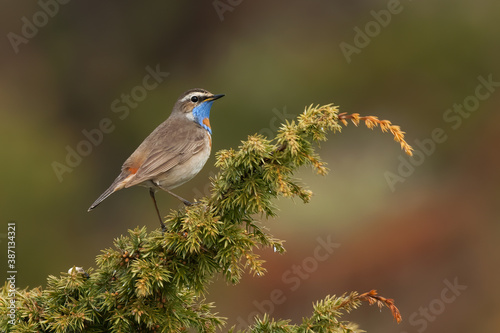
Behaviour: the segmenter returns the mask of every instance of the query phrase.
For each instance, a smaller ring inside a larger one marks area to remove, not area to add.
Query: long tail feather
[[[88,212],[97,207],[99,204],[113,193],[123,188],[124,188],[124,183],[126,180],[130,175],[131,174],[127,174],[121,173],[123,174],[120,174],[106,191],[100,195],[98,199],[89,207]]]

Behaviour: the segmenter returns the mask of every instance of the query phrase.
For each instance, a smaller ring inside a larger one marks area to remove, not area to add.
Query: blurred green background
[[[236,146],[251,133],[274,134],[279,123],[298,115],[309,104],[335,103],[344,112],[374,115],[400,125],[420,154],[410,161],[388,134],[350,125],[340,134],[332,135],[318,150],[332,171],[323,178],[304,168],[299,176],[315,194],[311,203],[305,206],[298,200],[279,199],[279,218],[265,222],[276,237],[285,239],[288,252],[281,256],[269,250],[262,251],[269,273],[263,277],[245,276],[241,284],[231,287],[218,277],[206,298],[215,302],[220,315],[229,317],[229,324],[244,325],[253,315],[267,311],[277,318],[290,318],[295,322],[312,311],[312,303],[328,294],[377,289],[383,296],[394,298],[405,320],[397,326],[388,311],[366,306],[346,317],[370,332],[497,331],[500,324],[499,257],[500,250],[498,125],[500,100],[500,27],[499,23],[500,3],[493,1],[256,1],[225,0],[144,3],[136,1],[2,2],[0,65],[0,132],[2,143],[0,259],[5,268],[7,222],[16,221],[17,287],[44,286],[48,275],[66,271],[72,266],[95,267],[94,259],[101,249],[110,247],[114,238],[137,226],[159,227],[147,189],[135,188],[116,193],[90,214],[86,209],[115,179],[123,162],[139,144],[168,115],[179,94],[196,86],[227,95],[212,108],[213,151]],[[53,167],[54,162],[66,164],[67,147],[83,149],[84,132],[96,129],[104,118],[111,120],[112,128],[58,179]],[[208,177],[216,171],[213,154],[201,174],[175,192],[186,198],[199,197],[208,192]],[[147,68],[161,70],[163,81],[146,94],[140,95]],[[317,260],[318,237],[337,244],[332,254]],[[181,207],[179,202],[164,193],[157,196],[162,213]],[[125,106],[121,96],[134,92],[136,100],[126,111],[114,112],[112,106]],[[432,132],[440,127],[446,135],[443,142],[431,144]],[[390,186],[386,178],[388,172],[404,176]],[[283,292],[278,303],[270,296],[275,289]],[[480,87],[480,77],[494,82],[488,87]],[[462,114],[447,110],[465,103]],[[416,144],[416,140],[427,144],[425,153]],[[404,168],[401,164],[413,162],[417,166]]]

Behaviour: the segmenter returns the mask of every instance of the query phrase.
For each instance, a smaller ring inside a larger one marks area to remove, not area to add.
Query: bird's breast
[[[165,187],[168,189],[172,189],[177,187],[185,183],[190,180],[198,174],[201,170],[210,156],[211,148],[211,136],[207,131],[207,136],[205,142],[204,148],[194,155],[189,159],[183,163],[177,165],[166,173],[158,177],[154,181],[160,184],[161,187]]]

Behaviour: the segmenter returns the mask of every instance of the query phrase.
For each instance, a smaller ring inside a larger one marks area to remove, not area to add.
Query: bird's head
[[[179,112],[183,116],[187,117],[190,120],[195,122],[207,130],[211,135],[211,129],[209,120],[210,110],[214,101],[224,96],[223,94],[215,95],[203,89],[196,88],[198,89],[192,89],[187,91],[180,96],[174,108],[174,112]]]

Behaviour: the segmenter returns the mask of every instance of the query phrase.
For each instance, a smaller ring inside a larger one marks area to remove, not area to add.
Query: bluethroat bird
[[[203,89],[193,89],[187,91],[180,96],[174,106],[171,115],[150,134],[124,163],[120,174],[111,185],[90,207],[88,211],[92,210],[113,193],[121,189],[139,185],[147,187],[154,204],[163,232],[165,228],[156,202],[155,194],[160,188],[180,200],[186,205],[191,205],[192,203],[170,191],[190,180],[202,169],[210,154],[211,148],[211,136],[212,132],[209,120],[210,109],[214,101],[225,95],[215,95]]]

